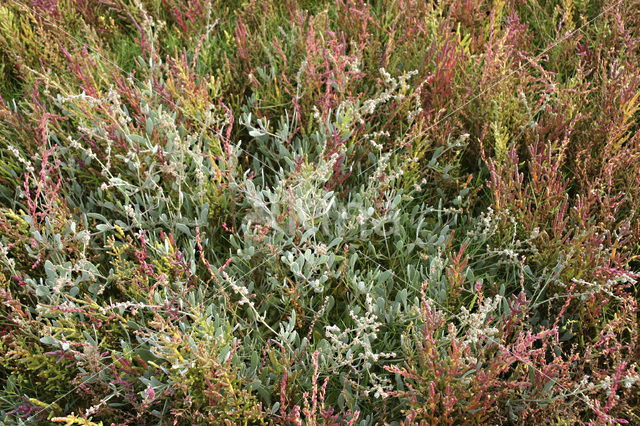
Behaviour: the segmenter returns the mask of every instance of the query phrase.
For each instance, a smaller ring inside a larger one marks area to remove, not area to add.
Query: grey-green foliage
[[[390,184],[400,177],[392,173],[388,156],[379,155],[376,168],[360,180],[360,185],[346,193],[336,193],[327,185],[334,171],[333,167],[340,154],[325,155],[328,131],[335,123],[327,123],[309,136],[295,138],[289,149],[283,142],[281,128],[269,131],[266,123],[252,123],[248,113],[244,122],[262,146],[279,146],[279,152],[270,154],[273,167],[262,164],[254,180],[244,179],[237,189],[243,196],[244,219],[236,235],[231,237],[234,254],[240,261],[234,264],[234,276],[248,275],[233,283],[232,289],[241,302],[244,294],[255,293],[256,298],[242,302],[252,327],[247,326],[248,348],[269,341],[275,342],[284,359],[300,359],[302,363],[291,366],[302,386],[308,388],[310,379],[309,365],[314,351],[319,349],[321,373],[338,379],[331,381],[330,389],[339,393],[338,402],[357,410],[369,385],[390,386],[388,373],[381,372],[380,366],[401,361],[402,354],[397,352],[405,329],[416,319],[421,287],[428,280],[427,294],[446,309],[448,303],[446,270],[453,229],[461,224],[462,213],[460,209],[431,206],[422,201],[419,193],[404,193]],[[255,354],[246,354],[251,360],[251,379],[263,395],[281,376],[257,371]],[[352,389],[346,377],[350,374],[358,378],[360,388]],[[308,152],[302,147],[317,143],[317,150]],[[463,203],[464,191],[451,205]]]

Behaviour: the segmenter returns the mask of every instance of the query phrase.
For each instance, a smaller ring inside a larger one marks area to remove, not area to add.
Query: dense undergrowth
[[[0,420],[6,424],[379,424],[573,424],[640,423],[638,278],[640,273],[640,2],[571,0],[316,1],[274,0],[4,0],[0,8]]]

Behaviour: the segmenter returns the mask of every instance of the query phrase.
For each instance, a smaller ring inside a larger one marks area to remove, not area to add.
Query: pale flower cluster
[[[465,329],[464,338],[464,343],[474,345],[488,337],[492,337],[498,334],[499,330],[495,327],[489,325],[491,318],[498,308],[503,299],[501,295],[497,295],[493,298],[486,298],[479,307],[477,312],[471,313],[462,305],[460,315],[461,326]]]
[[[326,326],[325,330],[327,339],[331,345],[332,352],[330,358],[335,368],[349,366],[356,370],[359,370],[358,366],[365,370],[369,369],[382,358],[396,358],[396,353],[375,353],[372,347],[372,343],[377,337],[379,329],[383,324],[374,313],[373,299],[370,294],[366,296],[366,310],[363,316],[359,316],[351,309],[350,316],[355,323],[354,328],[346,328],[342,331],[337,325]]]
[[[605,294],[612,298],[620,300],[623,299],[613,291],[621,284],[627,283],[632,284],[636,284],[637,280],[626,274],[623,274],[612,279],[610,279],[603,283],[586,281],[582,279],[572,278],[571,281],[576,284],[578,284],[585,290],[579,294],[582,301],[588,300],[592,295],[599,294]]]
[[[360,110],[361,115],[369,115],[374,113],[378,106],[386,103],[391,100],[402,100],[406,96],[404,95],[409,88],[407,81],[413,76],[418,74],[418,70],[413,70],[401,75],[397,78],[392,77],[384,68],[380,68],[379,72],[384,78],[385,82],[389,87],[376,97],[365,101]]]
[[[247,304],[253,307],[253,302],[250,301],[248,297],[250,293],[248,288],[246,286],[239,284],[224,271],[223,270],[222,274],[226,281],[234,292],[240,297],[238,304],[240,305]]]
[[[378,399],[379,398],[386,399],[389,395],[394,389],[394,387],[391,381],[388,377],[381,377],[374,373],[371,373],[370,378],[370,388],[365,391],[364,394],[369,397],[372,393],[374,398]]]

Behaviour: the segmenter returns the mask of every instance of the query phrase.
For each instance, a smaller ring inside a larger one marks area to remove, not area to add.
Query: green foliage
[[[640,422],[637,312],[640,247],[640,133],[639,2],[561,1],[404,0],[268,1],[171,0],[41,1],[8,0],[0,6],[0,419],[6,424],[388,424],[572,423]]]

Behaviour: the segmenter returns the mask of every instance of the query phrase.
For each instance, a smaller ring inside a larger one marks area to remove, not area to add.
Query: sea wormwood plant
[[[638,0],[619,1],[347,0],[328,1],[6,0],[0,7],[0,422],[8,424],[413,424],[631,424],[640,422],[639,322],[640,228],[636,203],[640,181]]]

